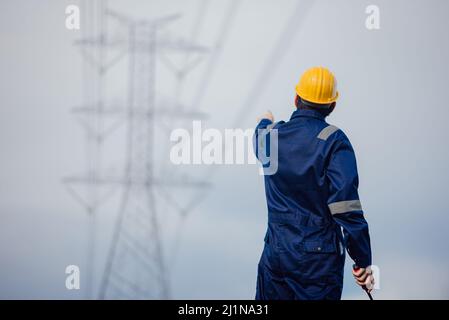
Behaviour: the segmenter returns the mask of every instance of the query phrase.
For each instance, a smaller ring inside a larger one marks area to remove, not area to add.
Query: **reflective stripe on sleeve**
[[[347,201],[341,201],[328,204],[329,209],[332,214],[337,214],[344,213],[352,211],[361,211],[362,209],[361,203],[360,200],[351,200]]]

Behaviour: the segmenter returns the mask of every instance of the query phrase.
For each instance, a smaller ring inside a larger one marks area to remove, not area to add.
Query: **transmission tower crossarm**
[[[112,184],[144,186],[160,186],[186,188],[207,188],[211,186],[211,184],[204,180],[199,180],[189,177],[185,177],[178,179],[153,179],[149,181],[143,177],[141,178],[105,176],[97,176],[94,181],[90,177],[82,175],[74,176],[70,176],[63,179],[63,182],[69,184]]]
[[[162,17],[154,19],[137,19],[139,20],[134,19],[128,15],[123,14],[111,9],[107,9],[105,14],[116,20],[120,23],[128,26],[130,25],[141,26],[143,25],[151,27],[161,27],[166,25],[176,20],[181,18],[182,14],[172,14]]]
[[[103,107],[101,110],[94,106],[81,106],[72,108],[72,113],[77,114],[96,115],[116,117],[128,116],[133,116],[137,117],[148,116],[173,118],[174,117],[179,118],[196,119],[204,119],[208,117],[206,113],[199,111],[191,110],[193,111],[183,110],[187,108],[178,104],[178,108],[159,107],[153,110],[149,110],[143,107],[134,107],[130,108],[122,107]]]

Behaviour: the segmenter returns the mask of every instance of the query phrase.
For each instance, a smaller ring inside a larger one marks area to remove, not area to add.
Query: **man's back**
[[[335,138],[330,139],[330,135],[320,138],[320,134],[329,128],[334,128],[332,135],[336,135],[337,128],[329,125],[318,112],[311,110],[298,110],[293,113],[291,121],[278,123],[274,126],[278,134],[278,168],[275,174],[265,176],[266,190],[269,211],[284,212],[298,212],[328,219],[329,211],[327,206],[328,184],[325,174],[325,168],[329,160],[332,143]]]
[[[324,117],[319,111],[313,110],[299,109],[293,113],[290,121],[273,124],[269,120],[260,122],[257,129],[264,129],[270,126],[272,130],[277,130],[277,170],[274,174],[265,176],[265,188],[268,212],[268,227],[265,239],[265,247],[259,265],[258,285],[256,297],[260,299],[340,299],[342,289],[345,245],[356,263],[364,267],[371,263],[371,256],[367,224],[364,219],[357,191],[358,179],[355,157],[351,144],[345,134],[337,128],[325,122]],[[341,232],[342,226],[346,237]]]

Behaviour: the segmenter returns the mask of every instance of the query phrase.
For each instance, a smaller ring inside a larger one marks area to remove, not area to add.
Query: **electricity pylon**
[[[207,183],[186,177],[166,177],[158,175],[155,164],[156,143],[155,138],[157,119],[163,117],[189,119],[197,119],[204,116],[197,112],[182,112],[156,106],[156,69],[158,52],[162,49],[179,53],[207,53],[206,48],[183,41],[160,37],[159,30],[179,18],[178,14],[151,20],[136,20],[110,10],[105,10],[105,14],[119,23],[127,31],[124,38],[107,37],[103,34],[95,37],[82,39],[76,43],[82,47],[93,48],[123,49],[128,57],[128,89],[126,107],[108,107],[101,103],[96,106],[86,106],[75,108],[76,113],[102,119],[112,117],[124,121],[127,126],[126,141],[126,163],[124,173],[118,176],[105,175],[101,172],[66,178],[64,181],[79,201],[84,202],[73,186],[77,184],[98,186],[105,185],[121,187],[123,193],[104,272],[99,289],[99,298],[166,298],[170,297],[168,269],[166,263],[166,256],[161,235],[160,214],[157,209],[156,187],[168,188],[207,187]],[[115,59],[112,64],[92,60],[102,66],[98,69],[104,74],[119,59]],[[95,133],[104,140],[111,131],[104,130]]]

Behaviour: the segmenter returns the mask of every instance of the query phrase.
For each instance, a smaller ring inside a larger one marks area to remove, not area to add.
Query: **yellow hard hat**
[[[296,92],[298,96],[305,100],[313,103],[322,104],[328,104],[336,101],[338,97],[337,87],[337,83],[333,73],[326,68],[322,67],[314,67],[305,71],[296,87]]]

